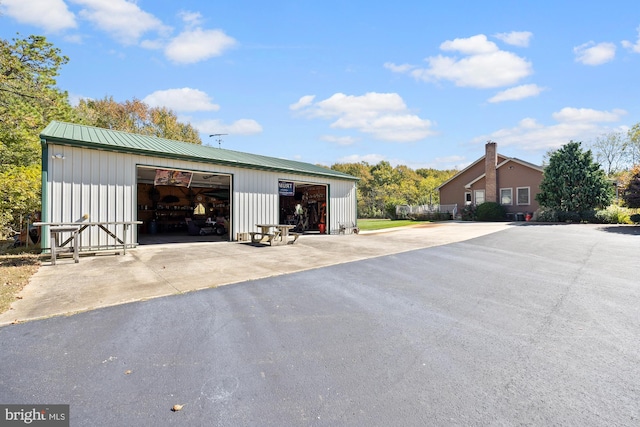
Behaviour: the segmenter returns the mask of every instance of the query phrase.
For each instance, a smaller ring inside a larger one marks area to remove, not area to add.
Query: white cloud
[[[531,32],[524,31],[518,32],[519,31],[515,31],[508,33],[498,33],[493,36],[497,38],[508,44],[515,46],[522,47],[528,47],[530,40],[533,35]]]
[[[313,98],[303,98],[292,106],[308,117],[334,120],[329,127],[343,129],[354,129],[360,132],[372,135],[373,138],[388,141],[403,142],[418,141],[434,134],[431,129],[432,122],[410,113],[401,97],[394,93],[376,93],[372,92],[361,96],[353,96],[337,93],[326,99],[315,103],[312,102]]]
[[[508,101],[518,100],[539,95],[544,89],[540,87],[535,84],[529,84],[525,85],[522,85],[505,90],[498,93],[494,96],[487,101],[493,103]]]
[[[188,28],[192,28],[201,25],[202,21],[202,15],[198,12],[184,11],[180,11],[179,15],[185,24]]]
[[[345,136],[341,137],[330,135],[324,135],[320,137],[321,140],[345,146],[347,145],[351,145],[357,142],[358,140],[359,139],[349,136]]]
[[[386,62],[383,66],[388,69],[394,72],[401,73],[405,73],[413,69],[415,66],[408,64],[402,64],[400,65],[394,64],[390,62]]]
[[[161,33],[166,33],[169,29],[157,18],[151,14],[140,9],[137,4],[124,0],[69,0],[84,7],[79,13],[81,17],[93,23],[99,28],[121,43],[127,45],[138,43],[139,39],[147,32],[154,31]]]
[[[43,29],[48,32],[56,32],[68,29],[76,28],[77,24],[74,14],[68,10],[66,3],[62,0],[3,0],[0,4],[0,12],[12,18],[21,23],[33,25]]]
[[[619,109],[615,109],[611,112],[594,110],[594,109],[566,107],[559,111],[560,112],[553,113],[552,117],[556,120],[562,122],[612,122],[619,121],[622,116],[626,114],[626,111]]]
[[[165,55],[174,62],[187,64],[201,61],[212,57],[219,56],[227,49],[232,48],[237,41],[220,30],[204,30],[200,28],[195,28],[183,32],[169,42],[165,49]]]
[[[376,154],[371,154],[359,155],[355,154],[353,155],[345,156],[338,159],[336,163],[356,163],[365,162],[371,165],[375,165],[386,158],[382,155]]]
[[[583,141],[592,139],[594,135],[599,135],[612,130],[602,123],[618,122],[627,111],[616,109],[610,112],[590,109],[567,107],[551,115],[557,123],[550,125],[545,125],[532,118],[526,118],[520,121],[515,127],[498,130],[490,134],[477,137],[473,141],[479,143],[489,140],[497,141],[500,146],[512,146],[531,151],[554,149],[558,148],[572,140],[577,141]]]
[[[206,134],[223,133],[230,135],[254,135],[262,132],[263,128],[257,121],[250,119],[241,119],[227,125],[220,120],[207,120],[195,122],[192,122],[193,126],[201,132]]]
[[[313,100],[315,99],[315,95],[307,95],[302,97],[295,103],[289,106],[290,110],[295,111],[299,110],[308,106],[312,104]]]
[[[185,87],[185,88],[162,90],[156,91],[145,97],[143,101],[147,104],[153,107],[165,107],[180,112],[203,111],[218,111],[220,106],[211,102],[211,98],[205,92],[195,89]]]
[[[477,55],[497,52],[499,49],[495,43],[488,41],[486,35],[480,34],[467,38],[457,38],[453,40],[447,40],[440,45],[440,49],[446,51],[458,51],[463,54],[470,55]]]
[[[573,48],[573,51],[576,56],[576,61],[586,65],[600,65],[611,61],[615,58],[616,46],[612,43],[602,43],[596,44],[592,41]]]
[[[467,38],[460,38],[443,42],[440,46],[441,50],[460,52],[464,57],[447,56],[441,55],[425,58],[430,67],[426,68],[412,67],[408,65],[396,65],[392,63],[386,63],[385,67],[395,72],[407,72],[417,79],[429,82],[434,82],[442,80],[450,81],[459,87],[492,88],[512,85],[533,73],[531,63],[511,52],[500,50],[496,44],[488,40],[485,35],[481,34]]]
[[[626,40],[622,41],[622,46],[636,53],[640,53],[640,25],[637,29],[638,35],[638,37],[635,43]]]

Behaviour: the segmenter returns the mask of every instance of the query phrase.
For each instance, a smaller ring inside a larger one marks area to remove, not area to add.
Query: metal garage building
[[[185,217],[198,216],[203,218],[218,215],[228,219],[228,240],[242,240],[247,233],[255,230],[258,223],[281,224],[291,220],[295,208],[302,204],[308,216],[305,231],[330,233],[337,230],[340,224],[357,222],[356,177],[311,164],[111,130],[53,121],[42,132],[42,222],[118,222],[143,221],[126,238],[125,246],[135,246],[144,233],[185,233]],[[109,246],[109,235],[97,229],[81,235],[80,247],[98,249]],[[42,247],[49,247],[47,235],[43,233]]]

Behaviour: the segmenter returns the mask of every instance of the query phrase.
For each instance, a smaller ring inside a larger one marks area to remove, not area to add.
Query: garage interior
[[[144,222],[139,228],[138,240],[139,244],[175,243],[201,241],[228,241],[230,238],[228,234],[231,209],[231,175],[142,166],[137,166],[137,219]]]
[[[294,230],[297,232],[313,234],[323,234],[327,233],[326,226],[328,222],[327,213],[327,185],[321,185],[297,182],[293,182],[293,190],[286,194],[281,191],[279,196],[280,216],[280,224],[286,224],[295,226]]]

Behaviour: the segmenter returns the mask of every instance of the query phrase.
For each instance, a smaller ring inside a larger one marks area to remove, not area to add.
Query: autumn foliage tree
[[[631,208],[640,208],[640,165],[636,165],[631,171],[630,178],[623,190],[622,198],[627,206]]]
[[[81,99],[75,110],[82,124],[108,129],[122,131],[198,144],[202,143],[198,132],[191,124],[179,122],[175,112],[165,107],[151,107],[142,101],[134,98],[132,101],[118,102],[111,97],[106,97],[99,100]]]
[[[68,62],[67,58],[44,37],[32,35],[24,39],[0,40],[0,236],[6,236],[9,230],[18,230],[21,225],[21,218],[38,210],[40,205],[41,173],[41,154],[39,133],[51,120],[73,120],[73,111],[68,102],[67,93],[56,88],[56,80],[60,67]]]

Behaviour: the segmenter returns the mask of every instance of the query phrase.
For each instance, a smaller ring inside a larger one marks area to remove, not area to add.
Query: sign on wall
[[[279,195],[284,196],[294,196],[295,192],[295,186],[294,182],[280,181],[279,182]]]
[[[156,169],[156,174],[154,182],[154,185],[163,185],[178,186],[189,187],[192,179],[193,173],[191,172],[171,170],[160,169]]]

